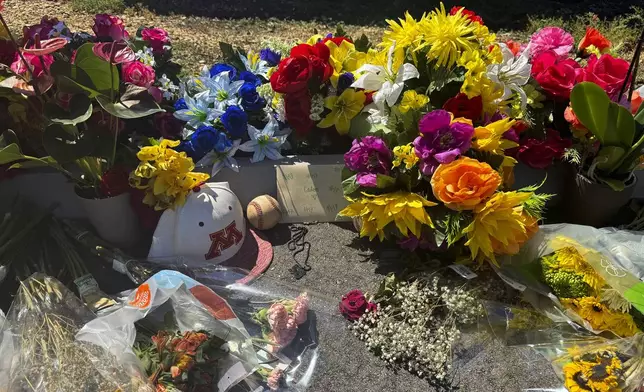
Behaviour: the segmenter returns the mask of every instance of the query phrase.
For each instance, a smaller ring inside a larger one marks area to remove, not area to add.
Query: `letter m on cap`
[[[205,256],[206,261],[214,258],[220,256],[223,251],[242,241],[244,235],[237,229],[235,220],[225,228],[219,231],[210,234],[211,245],[209,251]]]

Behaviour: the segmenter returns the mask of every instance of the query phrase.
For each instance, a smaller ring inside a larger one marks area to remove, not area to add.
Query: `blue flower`
[[[195,162],[200,161],[205,155],[214,150],[218,152],[222,152],[232,146],[232,141],[223,133],[211,126],[201,126],[192,134],[188,140],[184,141],[174,149],[180,152],[185,152]]]
[[[256,90],[256,86],[250,83],[246,83],[240,88],[239,93],[241,99],[241,103],[244,109],[250,111],[258,111],[264,108],[266,101],[258,94]]]
[[[220,118],[220,120],[224,126],[227,132],[235,139],[242,138],[247,129],[248,117],[246,113],[240,107],[236,106],[230,106],[226,111]]]
[[[186,103],[184,98],[180,98],[175,102],[174,107],[175,110],[179,110],[188,109],[188,107]]]
[[[252,84],[256,86],[260,86],[262,83],[259,77],[253,73],[249,71],[242,71],[239,75],[239,80],[243,80],[244,82]]]
[[[274,66],[278,65],[281,59],[281,54],[278,52],[274,51],[269,48],[265,48],[260,51],[260,59],[266,61],[269,66]]]
[[[338,91],[338,95],[343,91],[352,85],[355,80],[355,78],[353,74],[349,72],[347,72],[340,75],[338,81],[337,87]]]
[[[237,75],[237,69],[232,66],[228,64],[222,63],[218,63],[213,65],[210,69],[210,76],[213,77],[223,72],[229,71],[229,79],[231,80],[235,80]]]

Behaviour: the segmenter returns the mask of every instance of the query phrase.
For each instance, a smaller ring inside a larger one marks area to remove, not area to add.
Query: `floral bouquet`
[[[298,327],[306,322],[308,318],[309,302],[309,297],[307,293],[302,293],[294,300],[284,300],[275,302],[268,308],[262,308],[253,315],[253,320],[261,326],[263,338],[268,342],[270,351],[276,353],[280,351],[290,344],[297,334]]]
[[[643,316],[644,304],[641,298],[644,283],[624,266],[618,240],[605,237],[594,229],[582,226],[562,224],[564,225],[544,225],[539,235],[526,244],[519,254],[504,260],[501,269],[501,274],[506,277],[516,278],[523,288],[529,288],[526,297],[536,308],[542,310],[555,321],[572,321],[597,334],[608,331],[620,337],[629,337],[639,333],[643,325]],[[542,302],[539,295],[547,296],[552,301]]]
[[[0,58],[5,66],[0,70],[0,93],[8,102],[5,112],[10,114],[1,147],[4,159],[0,161],[10,169],[49,166],[57,169],[73,181],[81,195],[90,198],[112,197],[127,191],[127,166],[131,164],[129,149],[136,137],[138,122],[152,120],[152,115],[164,112],[160,106],[170,93],[167,89],[168,76],[157,77],[159,73],[177,69],[171,61],[171,43],[167,33],[163,29],[142,27],[131,36],[120,17],[104,14],[95,16],[93,34],[69,31],[64,22],[54,19],[43,18],[39,24],[25,27],[21,38],[17,40],[8,32],[0,47]]]
[[[455,289],[447,285],[436,276],[422,276],[411,281],[399,280],[391,274],[381,282],[379,290],[370,300],[359,290],[353,290],[343,296],[339,306],[340,312],[352,323],[349,327],[360,340],[364,341],[368,348],[375,353],[390,366],[407,370],[420,377],[439,383],[448,383],[452,367],[452,353],[453,347],[460,337],[460,330],[464,327],[476,323],[483,312],[483,308],[473,292],[461,287]]]
[[[235,158],[239,151],[252,153],[251,162],[258,162],[266,159],[277,160],[282,158],[281,149],[288,147],[286,140],[290,132],[283,123],[279,115],[267,109],[267,102],[263,93],[270,89],[267,84],[269,71],[280,61],[281,56],[279,52],[266,48],[257,53],[236,48],[224,43],[220,43],[226,62],[216,64],[209,68],[204,67],[200,74],[182,79],[176,88],[178,98],[174,104],[174,117],[183,123],[183,135],[177,135],[176,139],[183,139],[175,149],[184,152],[200,166],[213,164],[212,175],[216,175],[224,166],[238,172],[238,166]]]
[[[159,331],[149,339],[145,339],[137,344],[134,349],[144,368],[146,373],[156,392],[191,391],[211,391],[219,381],[217,370],[216,361],[223,359],[227,352],[221,347],[227,342],[206,332],[187,331],[182,333],[170,331]]]

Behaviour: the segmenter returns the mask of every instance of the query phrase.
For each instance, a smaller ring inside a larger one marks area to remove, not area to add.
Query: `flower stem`
[[[110,165],[109,167],[111,168],[115,165],[117,145],[118,141],[118,117],[114,121],[114,116],[110,113],[110,130],[113,131],[114,141]],[[109,65],[110,69],[110,101],[113,105],[114,101],[114,90],[112,85],[114,78],[114,67],[113,62],[115,55],[115,49],[116,45],[112,42],[110,57]],[[113,127],[113,122],[115,124]]]

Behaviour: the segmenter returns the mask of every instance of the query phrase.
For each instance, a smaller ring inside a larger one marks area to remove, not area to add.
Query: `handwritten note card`
[[[283,211],[282,223],[293,223],[314,221],[329,222],[347,219],[337,217],[337,213],[347,206],[348,202],[344,198],[341,183],[342,164],[320,164],[298,163],[291,165],[276,165],[277,189],[277,196]]]

